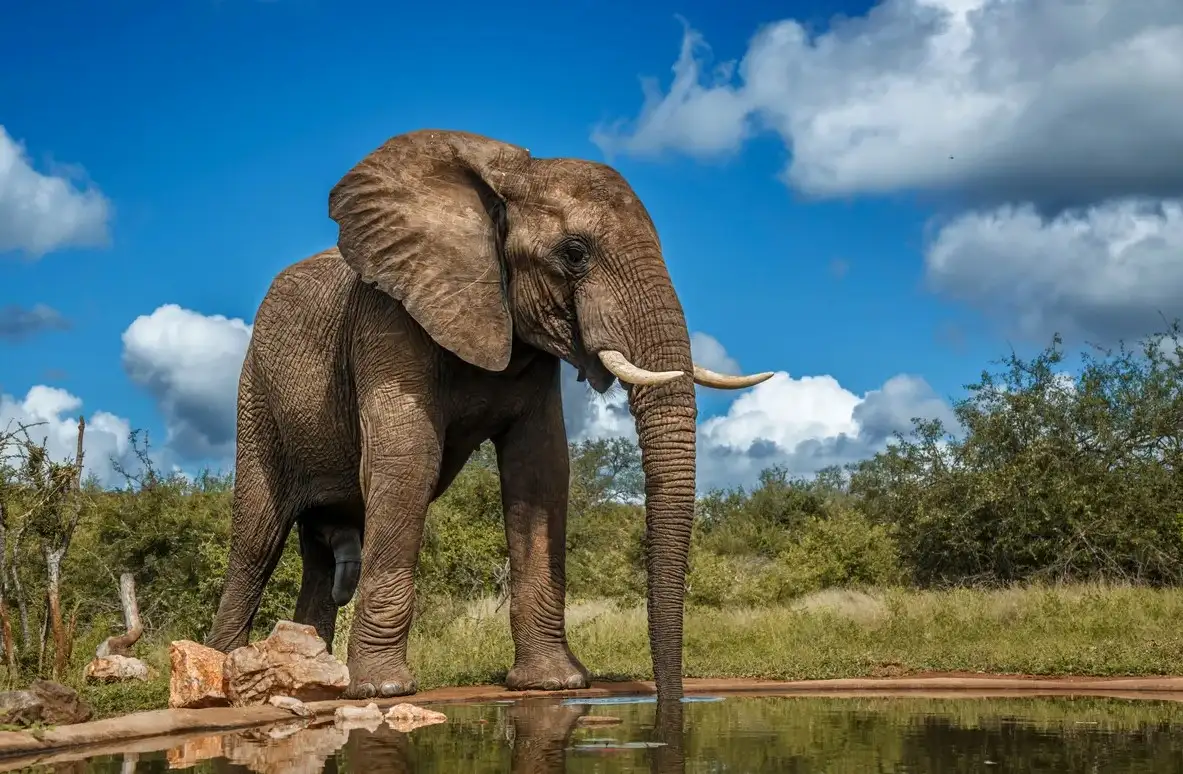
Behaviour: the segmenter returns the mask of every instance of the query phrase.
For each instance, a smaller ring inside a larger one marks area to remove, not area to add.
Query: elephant
[[[601,395],[621,381],[635,422],[645,481],[648,633],[658,696],[681,697],[684,590],[695,498],[696,384],[722,389],[750,388],[773,374],[723,375],[693,363],[687,325],[649,212],[617,169],[585,159],[533,157],[526,148],[469,132],[424,129],[393,136],[350,169],[329,193],[329,215],[339,228],[336,246],[290,265],[275,276],[258,309],[238,384],[236,469],[228,563],[220,602],[206,644],[223,652],[246,644],[264,590],[293,525],[298,529],[304,570],[294,616],[332,642],[339,606],[356,596],[346,661],[351,677],[345,697],[362,698],[410,695],[418,689],[406,657],[415,593],[413,581],[428,505],[445,491],[474,451],[488,439],[496,449],[510,568],[510,620],[515,656],[504,682],[510,690],[587,688],[590,673],[569,649],[565,628],[565,540],[570,466],[560,387],[561,360]]]

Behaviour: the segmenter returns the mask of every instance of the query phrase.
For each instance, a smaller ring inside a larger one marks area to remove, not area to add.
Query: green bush
[[[862,511],[874,522],[895,527],[903,562],[920,585],[1044,581],[1117,580],[1158,585],[1179,584],[1183,570],[1183,535],[1179,518],[1183,497],[1181,422],[1183,415],[1183,354],[1177,325],[1168,333],[1150,337],[1139,352],[1126,349],[1083,354],[1078,376],[1065,372],[1059,338],[1030,362],[1011,355],[998,373],[985,372],[953,410],[962,428],[955,435],[936,421],[917,422],[915,431],[872,459],[853,466],[850,487]]]
[[[779,552],[771,560],[755,552],[745,553],[735,551],[734,532],[728,535],[729,553],[717,553],[706,547],[704,540],[697,541],[692,553],[688,584],[688,601],[692,604],[711,607],[738,606],[754,607],[787,603],[801,596],[826,588],[894,585],[900,582],[902,575],[895,543],[888,527],[870,523],[861,513],[841,503],[833,503],[819,514],[810,516],[785,538]]]

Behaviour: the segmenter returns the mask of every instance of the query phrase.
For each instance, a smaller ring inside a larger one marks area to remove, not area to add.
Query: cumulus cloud
[[[71,247],[91,247],[105,245],[108,240],[108,223],[112,209],[110,203],[99,190],[91,187],[80,188],[65,175],[44,174],[35,170],[23,146],[9,135],[4,127],[0,125],[0,252],[21,251],[32,256],[38,256],[54,250]]]
[[[53,461],[68,461],[73,459],[76,449],[79,411],[82,407],[82,400],[63,389],[40,385],[31,388],[22,400],[7,394],[0,394],[0,434],[15,433],[22,424],[28,428],[29,439],[36,443],[44,442]],[[95,411],[85,420],[83,477],[95,476],[103,485],[120,485],[124,480],[113,471],[112,458],[126,467],[131,455],[129,435],[132,428],[128,420],[105,411]]]
[[[1162,322],[1183,315],[1183,200],[1120,199],[1046,218],[1028,204],[963,214],[940,228],[926,251],[927,279],[934,289],[998,317],[1017,334],[1043,339],[1057,331],[1065,335],[1085,335],[1099,341],[1137,337],[1162,327]]]
[[[796,378],[779,371],[769,381],[738,393],[725,414],[701,420],[698,430],[698,489],[754,484],[762,470],[781,465],[795,475],[808,476],[829,465],[841,465],[869,457],[885,448],[895,432],[910,432],[913,418],[940,419],[951,429],[957,425],[950,407],[920,376],[896,375],[877,389],[860,396],[846,389],[833,376],[804,376]],[[636,440],[634,423],[623,390],[598,397],[583,384],[575,382],[575,369],[563,366],[564,404],[569,438],[576,441],[620,436]],[[698,342],[695,358],[714,370],[738,373],[741,369],[719,341],[706,334],[694,333],[692,342]]]
[[[232,457],[235,440],[237,381],[253,327],[240,319],[216,315],[207,316],[169,303],[135,319],[123,334],[123,366],[130,379],[153,397],[167,427],[167,447],[180,461],[221,460]]]
[[[569,441],[577,442],[616,437],[636,438],[634,422],[628,406],[626,391],[617,384],[605,395],[598,394],[585,382],[578,382],[576,369],[564,362],[561,367],[561,383],[565,425]]]
[[[740,374],[740,366],[734,358],[730,357],[721,343],[710,335],[700,332],[692,332],[691,337],[691,348],[694,361],[708,369],[725,374]]]
[[[1171,0],[886,0],[861,17],[837,20],[818,35],[791,19],[770,23],[756,33],[741,61],[710,68],[705,38],[687,26],[671,84],[664,92],[653,78],[643,81],[644,103],[636,120],[598,127],[592,138],[606,151],[648,156],[672,149],[699,156],[730,154],[756,132],[775,131],[792,151],[785,179],[798,190],[818,197],[917,189],[953,189],[996,201],[1089,202],[1124,195],[1172,196],[1183,193],[1183,101],[1178,98],[1183,78],[1183,3]]]
[[[884,449],[895,432],[910,432],[913,418],[942,419],[950,429],[956,425],[951,409],[920,376],[898,375],[887,380],[882,387],[860,396],[844,388],[832,376],[804,376],[795,379],[782,371],[737,399],[724,415],[707,419],[699,426],[698,481],[699,489],[753,484],[761,471],[775,465],[786,468],[791,474],[805,476],[831,465],[842,465],[865,459]]]
[[[69,321],[56,310],[44,304],[39,304],[29,307],[14,304],[0,307],[0,339],[18,341],[43,332],[65,330],[70,327]]]

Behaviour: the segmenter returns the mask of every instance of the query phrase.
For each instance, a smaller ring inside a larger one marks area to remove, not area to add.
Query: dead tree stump
[[[120,578],[120,598],[123,610],[125,624],[127,631],[123,634],[110,637],[103,641],[97,649],[96,656],[102,658],[114,655],[125,656],[131,656],[131,649],[144,632],[138,609],[138,605],[136,597],[134,576],[130,573],[123,573]]]

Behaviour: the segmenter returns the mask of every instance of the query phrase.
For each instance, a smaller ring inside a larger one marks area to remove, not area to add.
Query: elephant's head
[[[625,180],[613,168],[584,160],[532,158],[526,149],[468,133],[424,129],[392,138],[349,171],[330,193],[330,215],[339,225],[338,246],[346,262],[363,278],[399,301],[437,343],[470,364],[496,372],[507,368],[514,338],[570,362],[597,391],[606,392],[617,378],[627,386],[631,410],[635,418],[646,480],[649,628],[654,671],[660,697],[681,696],[683,596],[695,492],[695,383],[720,388],[741,388],[761,382],[772,374],[738,377],[714,373],[693,364],[686,322],[664,262],[657,232],[646,210]]]

